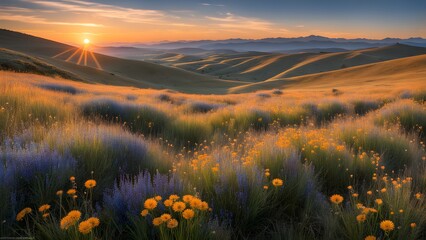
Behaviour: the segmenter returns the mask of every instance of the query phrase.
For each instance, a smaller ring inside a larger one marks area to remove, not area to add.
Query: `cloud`
[[[2,11],[2,8],[0,8],[1,13],[0,14],[0,20],[15,21],[19,22],[36,24],[57,25],[77,26],[92,27],[102,27],[104,26],[100,24],[90,23],[82,23],[70,22],[52,21],[42,18],[34,16],[31,16],[23,15],[6,13]]]
[[[166,25],[170,23],[170,19],[176,19],[176,17],[170,15],[165,12],[157,10],[143,9],[130,8],[117,6],[113,5],[89,2],[77,0],[45,1],[47,0],[22,0],[30,3],[64,12],[68,12],[76,14],[89,14],[94,16],[119,20],[123,22],[132,23],[141,23],[159,25]],[[185,23],[181,23],[180,26],[186,26]]]
[[[201,3],[201,5],[206,6],[222,7],[225,7],[225,5],[221,4],[215,4],[205,3]]]
[[[272,30],[274,26],[275,25],[271,22],[265,20],[254,18],[245,17],[236,15],[233,14],[228,12],[229,13],[223,14],[226,16],[222,17],[216,17],[206,16],[206,18],[212,22],[212,25],[221,28],[227,29],[242,30],[242,29],[247,30],[256,30],[265,31]]]

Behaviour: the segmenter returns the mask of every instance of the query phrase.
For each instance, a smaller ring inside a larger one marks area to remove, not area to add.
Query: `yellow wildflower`
[[[364,214],[359,214],[359,216],[358,214],[356,218],[359,223],[360,221],[360,223],[365,221],[366,219],[366,215]]]
[[[370,235],[364,238],[366,239],[363,240],[375,240],[378,238],[374,237],[376,236]]]
[[[341,195],[335,194],[330,197],[330,201],[335,204],[340,204],[344,199]]]
[[[283,180],[279,179],[280,178],[276,178],[272,180],[272,182],[273,186],[278,187],[283,185]]]
[[[164,201],[164,205],[167,207],[169,207],[173,205],[173,201],[169,199],[168,199]]]
[[[83,221],[79,224],[78,228],[79,232],[85,235],[86,234],[90,233],[92,229],[92,225],[88,222],[87,221]]]
[[[193,210],[191,209],[185,209],[187,210],[183,211],[182,215],[184,218],[188,220],[193,218],[195,214]]]
[[[199,209],[201,206],[202,201],[198,198],[195,197],[190,200],[190,204],[191,208],[194,208]]]
[[[49,204],[45,204],[41,206],[40,206],[38,210],[40,212],[44,212],[50,209],[51,206]]]
[[[207,202],[203,201],[204,202],[201,202],[200,210],[204,211],[208,210],[209,206]]]
[[[148,215],[148,211],[149,210],[145,209],[143,210],[142,210],[140,214],[141,214],[142,217],[144,217]]]
[[[395,227],[393,222],[390,220],[385,220],[380,223],[380,227],[383,231],[388,232],[394,230],[394,226]]]
[[[170,219],[167,223],[167,227],[171,229],[177,227],[178,225],[178,221],[175,219]]]
[[[144,206],[145,208],[149,210],[152,210],[156,208],[157,206],[157,201],[155,199],[151,198],[150,198],[146,200],[145,199]]]
[[[95,227],[99,226],[100,222],[99,218],[94,217],[91,217],[85,221],[87,221],[93,226],[91,227]]]
[[[157,201],[161,201],[162,199],[162,197],[160,196],[156,196],[153,198]]]
[[[169,196],[169,199],[173,201],[175,201],[179,199],[179,196],[175,194],[173,194]]]
[[[69,189],[67,192],[68,195],[75,195],[76,194],[76,190],[74,189]]]
[[[160,216],[163,222],[166,222],[172,218],[170,214],[164,213],[166,214],[163,214]]]
[[[183,202],[175,202],[172,207],[172,209],[176,212],[181,212],[186,208],[186,204]]]
[[[158,226],[162,224],[163,222],[161,218],[162,217],[156,217],[158,218],[154,218],[152,223],[153,223],[154,226]]]
[[[90,179],[86,181],[85,184],[84,184],[87,189],[90,189],[96,186],[96,181],[92,179]]]
[[[189,203],[193,197],[192,195],[184,195],[182,199],[183,199],[184,202]]]
[[[21,221],[26,215],[32,212],[32,209],[27,207],[28,208],[25,208],[22,210],[17,214],[16,219],[17,221]]]
[[[382,199],[377,199],[375,200],[376,204],[380,205],[384,203],[383,202]]]

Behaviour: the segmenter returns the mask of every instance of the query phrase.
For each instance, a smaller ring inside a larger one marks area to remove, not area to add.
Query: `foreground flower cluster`
[[[80,222],[81,219],[85,217],[93,214],[93,209],[91,209],[92,201],[92,193],[93,189],[96,185],[96,180],[90,179],[84,183],[85,188],[85,192],[82,193],[82,202],[80,206],[77,201],[78,197],[77,184],[73,175],[70,179],[72,187],[67,191],[64,197],[64,190],[59,190],[55,193],[59,197],[57,209],[54,209],[60,216],[65,213],[64,217],[58,218],[49,212],[53,207],[49,204],[44,204],[38,207],[38,213],[32,215],[32,208],[26,207],[17,214],[16,218],[17,222],[25,220],[27,223],[27,235],[33,235],[29,226],[30,220],[37,227],[46,231],[52,231],[50,236],[54,237],[55,233],[54,232],[59,229],[64,232],[65,236],[69,236],[75,239],[79,239],[78,234],[87,235],[91,233],[94,229],[100,225],[100,220],[96,217],[88,217],[87,219]],[[70,212],[64,212],[67,207],[71,208]],[[93,233],[89,238],[91,239],[95,239]],[[53,223],[53,231],[49,226]],[[85,209],[84,215],[81,209]]]
[[[175,194],[171,194],[165,201],[161,196],[157,196],[145,200],[144,205],[144,209],[140,212],[141,216],[146,218],[154,227],[157,227],[160,232],[160,236],[169,236],[174,239],[181,235],[190,235],[190,229],[191,229],[202,222],[208,220],[208,212],[212,211],[207,202],[202,200],[196,196],[190,195],[185,195],[181,197]]]

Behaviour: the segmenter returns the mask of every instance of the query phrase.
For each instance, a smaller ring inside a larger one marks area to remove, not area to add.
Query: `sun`
[[[90,43],[90,40],[86,38],[86,39],[83,40],[83,42],[86,46],[87,45]]]

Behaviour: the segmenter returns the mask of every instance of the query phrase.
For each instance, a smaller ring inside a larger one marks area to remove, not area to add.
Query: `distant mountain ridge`
[[[223,49],[227,49],[237,51],[266,51],[264,52],[291,51],[302,49],[327,48],[338,48],[352,50],[374,47],[380,47],[389,45],[399,43],[423,47],[426,47],[426,39],[415,37],[403,39],[399,38],[385,38],[380,40],[360,38],[351,39],[339,38],[331,38],[320,36],[312,35],[306,37],[284,38],[280,37],[276,38],[252,39],[237,39],[215,40],[178,41],[172,42],[165,42],[153,44],[130,44],[129,46],[148,48],[165,49],[190,48],[200,48],[208,50]]]

